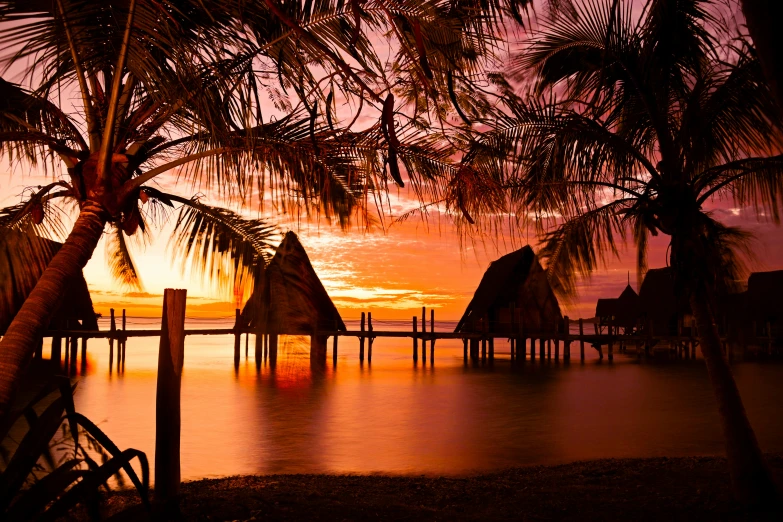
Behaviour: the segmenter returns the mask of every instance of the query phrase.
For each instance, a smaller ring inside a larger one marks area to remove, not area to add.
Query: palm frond
[[[111,274],[120,286],[139,291],[143,291],[143,285],[140,278],[126,240],[124,234],[121,229],[115,226],[106,239],[106,256],[108,261]]]
[[[247,219],[227,209],[211,206],[200,202],[198,198],[189,199],[174,195],[146,189],[151,197],[180,204],[177,218],[169,245],[173,263],[179,261],[184,272],[190,267],[192,274],[199,276],[219,289],[233,296],[251,289],[257,273],[266,266],[280,237],[279,229],[264,219]]]

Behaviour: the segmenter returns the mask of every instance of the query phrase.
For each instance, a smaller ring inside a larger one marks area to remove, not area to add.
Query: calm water
[[[598,361],[596,351],[588,347],[586,364],[579,364],[578,344],[573,344],[571,365],[534,362],[512,370],[508,360],[508,343],[497,343],[495,367],[464,368],[461,341],[437,341],[435,366],[411,363],[411,340],[376,340],[371,364],[359,365],[357,339],[341,339],[337,369],[332,368],[330,339],[327,371],[318,375],[310,371],[307,339],[287,338],[282,344],[276,370],[254,363],[252,336],[249,357],[243,359],[235,372],[232,336],[194,336],[186,339],[182,394],[182,473],[184,479],[255,473],[341,473],[458,474],[524,465],[560,463],[592,458],[704,455],[722,454],[722,442],[715,406],[702,360],[639,364],[633,355],[616,355],[613,364]],[[99,424],[119,446],[142,449],[154,461],[155,392],[158,339],[128,339],[125,372],[109,371],[107,341],[91,340],[86,371],[79,379],[76,408]],[[783,366],[746,363],[733,368],[750,417],[765,451],[783,452],[783,405],[780,400]],[[188,328],[231,327],[230,322],[188,320]],[[130,320],[129,328],[157,327],[159,320]],[[409,325],[376,323],[376,329],[407,329]],[[437,324],[438,329],[452,329],[454,324]]]

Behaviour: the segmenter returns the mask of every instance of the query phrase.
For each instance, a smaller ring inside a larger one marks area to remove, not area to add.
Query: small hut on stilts
[[[271,365],[276,362],[279,335],[311,335],[311,363],[326,364],[327,337],[315,334],[318,330],[346,331],[345,324],[313,268],[305,250],[295,233],[288,231],[277,249],[273,258],[257,277],[252,295],[242,311],[240,318],[243,328],[250,328],[256,331],[256,356],[267,351]],[[265,351],[262,342],[267,345]]]
[[[470,303],[455,329],[456,333],[475,333],[508,334],[509,338],[531,336],[531,354],[535,348],[535,335],[540,340],[540,352],[543,356],[544,342],[551,339],[546,335],[559,333],[563,324],[563,318],[557,299],[535,254],[529,245],[493,261],[486,271]],[[470,355],[473,360],[478,359],[479,339],[470,339]],[[486,355],[486,342],[490,341],[490,358],[493,354],[492,335],[482,341],[482,356]],[[522,347],[524,357],[524,343]]]
[[[62,244],[45,238],[12,230],[4,230],[0,236],[0,336],[4,335],[8,327],[37,283],[47,266]],[[97,319],[86,281],[81,275],[70,282],[67,292],[50,319],[47,329],[54,330],[98,330]],[[59,362],[61,357],[62,339],[55,337],[52,341],[52,360]],[[71,359],[75,358],[77,338],[65,339],[66,357],[71,354]],[[42,336],[36,348],[36,358],[42,358]],[[85,340],[81,339],[84,353]]]

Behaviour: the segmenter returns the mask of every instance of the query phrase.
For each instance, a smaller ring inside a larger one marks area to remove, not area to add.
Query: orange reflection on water
[[[722,454],[722,443],[717,414],[701,360],[659,364],[638,364],[633,356],[616,355],[614,364],[600,363],[591,349],[584,367],[578,363],[578,348],[570,365],[537,362],[510,368],[507,343],[496,343],[497,361],[493,367],[464,367],[461,342],[437,341],[435,364],[412,364],[410,339],[376,339],[372,364],[358,362],[358,340],[340,339],[337,367],[331,365],[331,341],[325,370],[311,370],[308,338],[283,338],[275,369],[266,361],[255,362],[253,336],[246,359],[244,338],[239,366],[234,369],[232,336],[187,337],[182,387],[182,476],[187,479],[254,473],[399,473],[458,474],[532,464],[549,464],[590,458]],[[155,397],[158,338],[130,338],[124,372],[108,368],[108,342],[90,341],[87,374],[79,377],[76,408],[100,424],[119,446],[142,449],[154,463]],[[780,365],[742,364],[734,370],[760,441],[766,451],[783,451],[783,405],[767,398],[773,396],[783,375]],[[188,327],[209,327],[202,322]]]

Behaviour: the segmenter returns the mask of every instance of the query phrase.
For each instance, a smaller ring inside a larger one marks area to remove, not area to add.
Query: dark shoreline
[[[713,457],[617,459],[578,462],[564,465],[515,468],[495,473],[463,477],[390,476],[386,475],[281,475],[241,476],[185,482],[182,488],[182,513],[185,520],[471,520],[749,520],[783,520],[783,511],[749,514],[732,500],[725,458]],[[105,514],[109,515],[138,503],[138,497],[130,490],[110,493],[104,501]],[[778,477],[783,477],[783,455],[768,455],[769,463]]]

